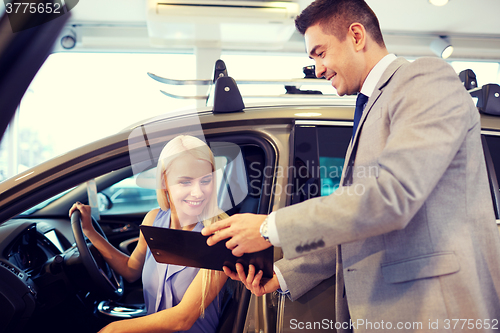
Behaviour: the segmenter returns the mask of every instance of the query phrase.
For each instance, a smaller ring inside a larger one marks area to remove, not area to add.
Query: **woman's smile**
[[[189,205],[194,207],[199,206],[205,201],[203,200],[196,201],[188,200],[184,200],[184,202],[185,202]]]

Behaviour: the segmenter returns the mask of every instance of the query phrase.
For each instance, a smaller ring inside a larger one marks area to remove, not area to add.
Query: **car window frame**
[[[490,190],[493,202],[493,206],[496,220],[498,225],[500,226],[500,190],[497,175],[496,169],[488,143],[488,137],[496,137],[500,142],[500,133],[491,131],[481,131],[481,137],[485,159],[486,166],[490,188]],[[500,171],[500,164],[498,167]]]
[[[321,309],[330,309],[329,320],[335,321],[335,311],[331,312],[331,301],[335,296],[335,275],[325,280],[293,302],[285,294],[279,294],[277,303],[275,307],[277,322],[276,332],[280,333],[285,332],[293,332],[290,327],[287,331],[284,326],[287,319],[295,318],[300,322],[300,318],[305,319],[301,322],[311,322],[311,315],[319,313]],[[297,156],[305,158],[309,157],[310,164],[319,168],[320,164],[320,153],[318,135],[318,127],[327,128],[343,127],[342,128],[352,129],[353,121],[329,120],[296,120],[291,128],[290,137],[290,150],[289,167],[295,167],[295,160]],[[321,196],[321,191],[315,193],[306,191],[306,195],[301,197],[297,192],[296,180],[295,176],[300,174],[297,172],[288,173],[288,184],[292,186],[293,190],[292,194],[288,196],[286,206],[302,202],[308,199]],[[315,151],[308,154],[301,153],[297,146],[305,142],[316,146]],[[313,181],[317,186],[321,186],[321,180],[319,176]],[[319,314],[320,321],[327,317]],[[318,332],[323,330],[309,330],[312,332]]]

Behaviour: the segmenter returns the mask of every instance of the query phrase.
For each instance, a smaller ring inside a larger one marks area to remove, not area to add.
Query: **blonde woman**
[[[218,325],[222,305],[220,293],[227,279],[226,275],[222,272],[182,266],[156,263],[141,232],[138,245],[129,257],[115,248],[96,232],[91,223],[90,214],[90,207],[77,202],[70,208],[70,214],[77,209],[82,213],[82,228],[85,234],[99,251],[111,267],[128,281],[133,282],[142,276],[144,295],[148,315],[143,317],[113,322],[105,327],[99,332],[174,332],[178,331],[201,332],[214,332]],[[216,221],[226,218],[227,214],[220,212],[217,206],[214,156],[209,147],[201,140],[192,136],[182,135],[171,140],[161,151],[157,168],[157,198],[160,208],[152,210],[146,215],[142,224],[168,228],[195,231],[200,232],[202,228]]]

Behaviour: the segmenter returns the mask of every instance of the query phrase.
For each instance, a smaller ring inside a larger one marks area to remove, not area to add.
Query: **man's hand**
[[[217,222],[203,229],[201,233],[206,236],[212,235],[207,239],[207,244],[211,246],[226,238],[232,238],[226,242],[226,247],[232,251],[233,255],[240,257],[245,253],[251,253],[261,251],[270,247],[272,245],[264,239],[260,233],[260,227],[267,215],[243,214],[237,214],[225,219]]]
[[[223,269],[225,274],[230,278],[237,281],[241,281],[246,287],[250,291],[257,296],[261,296],[265,294],[270,293],[277,290],[280,286],[276,274],[273,274],[273,278],[269,279],[262,279],[263,273],[262,269],[255,275],[255,268],[253,265],[249,265],[248,276],[245,276],[244,268],[240,263],[236,263],[236,268],[237,272],[231,271],[228,267],[224,266]]]

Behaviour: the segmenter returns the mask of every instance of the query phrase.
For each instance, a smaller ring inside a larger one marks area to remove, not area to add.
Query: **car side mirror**
[[[101,192],[99,192],[98,194],[97,192],[98,202],[98,207],[100,212],[102,212],[111,209],[113,205],[110,198],[105,194]]]

